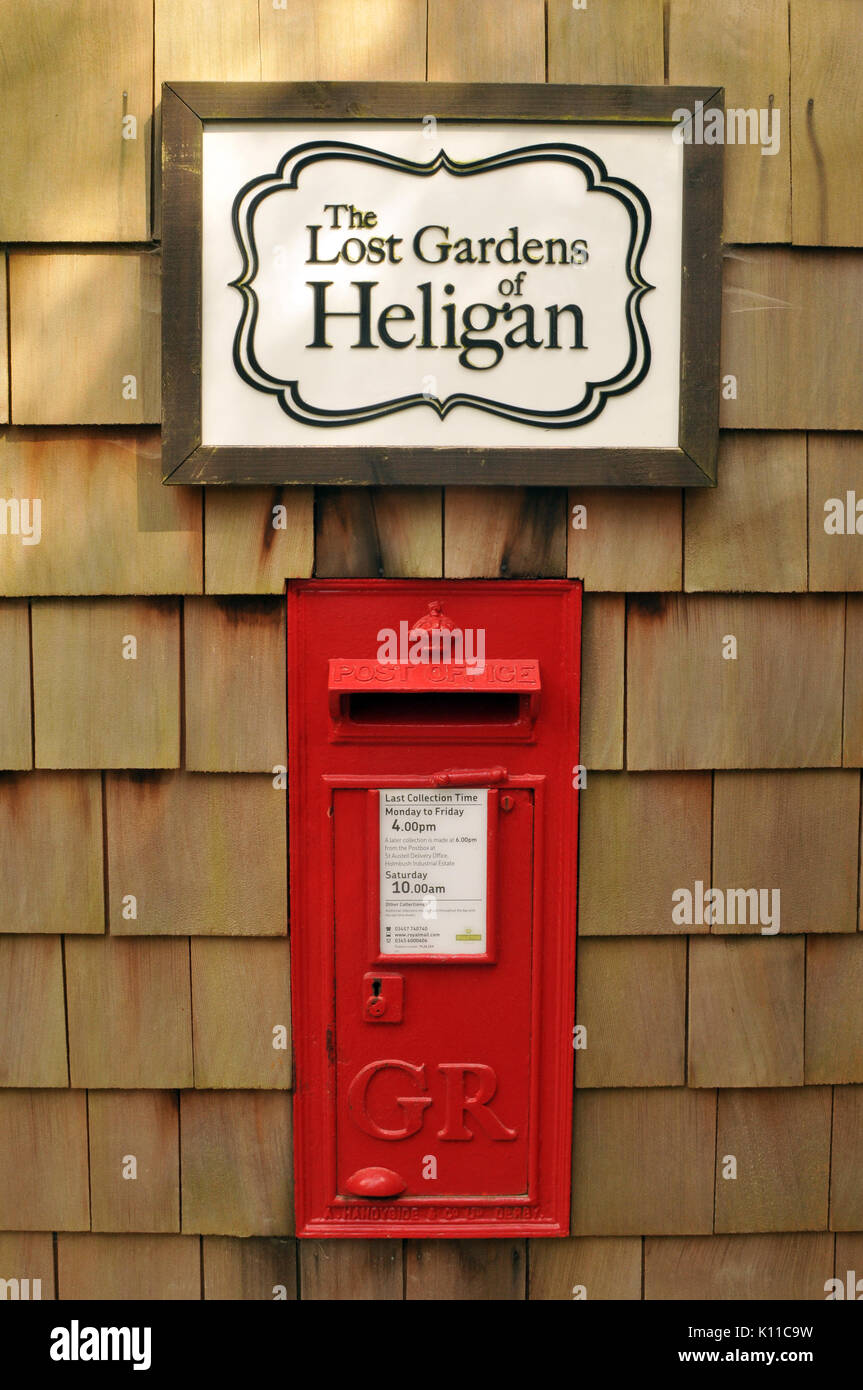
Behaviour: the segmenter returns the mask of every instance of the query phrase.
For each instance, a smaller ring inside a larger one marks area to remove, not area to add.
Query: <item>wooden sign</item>
[[[717,441],[722,146],[681,137],[682,112],[722,110],[722,93],[702,89],[422,84],[186,84],[163,86],[163,441],[166,481],[230,483],[713,484]]]

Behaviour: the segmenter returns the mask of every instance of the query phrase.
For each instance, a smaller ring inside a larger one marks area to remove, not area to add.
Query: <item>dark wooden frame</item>
[[[684,144],[684,179],[679,433],[677,448],[516,448],[248,447],[216,447],[201,445],[201,321],[202,149],[204,122],[351,119],[418,120],[429,111],[444,119],[672,124],[673,113],[701,101],[705,110],[724,108],[724,89],[677,87],[623,87],[516,84],[382,83],[190,83],[162,85],[163,271],[162,433],[165,482],[238,484],[333,483],[356,484],[715,485],[718,432],[722,177],[722,145]]]

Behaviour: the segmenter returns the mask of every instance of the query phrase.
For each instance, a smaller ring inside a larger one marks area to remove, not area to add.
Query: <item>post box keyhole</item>
[[[378,975],[368,972],[362,980],[364,1017],[367,1022],[379,1022],[396,1023],[401,1021],[403,1014],[404,978],[395,974]]]

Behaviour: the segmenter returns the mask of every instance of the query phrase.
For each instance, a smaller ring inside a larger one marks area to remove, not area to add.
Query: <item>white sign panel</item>
[[[316,445],[406,447],[675,448],[679,430],[683,146],[665,125],[360,121],[205,123],[203,135],[202,338],[201,445],[283,448]]]
[[[487,952],[487,790],[436,790],[415,788],[379,790],[380,841],[380,948],[382,954],[483,955]]]

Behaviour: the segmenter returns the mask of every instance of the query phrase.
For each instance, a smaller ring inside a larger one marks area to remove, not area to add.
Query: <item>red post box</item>
[[[513,582],[335,580],[288,583],[288,675],[292,981],[296,1062],[295,1165],[297,1232],[305,1237],[566,1235],[569,1223],[577,838],[577,789],[581,586],[569,581]]]

